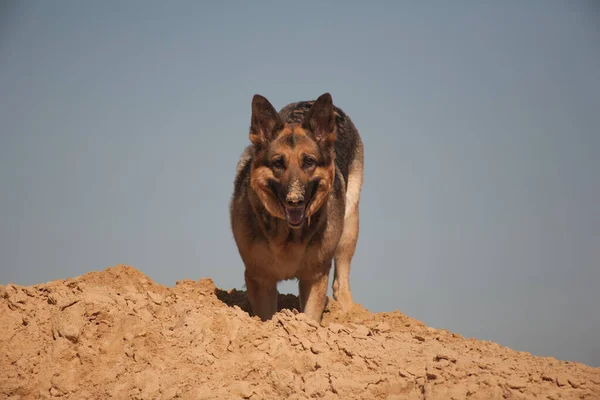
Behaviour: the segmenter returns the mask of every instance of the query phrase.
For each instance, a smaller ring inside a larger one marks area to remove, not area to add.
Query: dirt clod
[[[390,313],[372,313],[357,305],[346,313],[334,300],[329,299],[322,324],[316,323],[297,311],[298,299],[291,295],[280,295],[279,311],[271,321],[263,322],[248,315],[249,305],[244,291],[217,289],[211,279],[183,280],[171,288],[156,284],[136,269],[120,265],[100,272],[92,272],[79,277],[26,287],[11,284],[0,287],[0,398],[36,398],[93,399],[97,398],[168,399],[366,399],[510,399],[533,398],[561,399],[600,398],[600,368],[517,352],[490,342],[468,339],[442,329],[434,329],[397,311]]]

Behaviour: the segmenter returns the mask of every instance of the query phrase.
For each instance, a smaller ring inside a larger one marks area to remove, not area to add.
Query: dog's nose
[[[299,207],[304,205],[304,199],[290,200],[289,198],[286,202],[288,206],[293,207]]]
[[[294,178],[288,188],[285,200],[287,207],[300,207],[304,205],[304,189],[299,180]]]

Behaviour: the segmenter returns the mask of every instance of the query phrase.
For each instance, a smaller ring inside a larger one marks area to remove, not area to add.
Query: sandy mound
[[[171,289],[154,283],[133,267],[119,266],[75,278],[26,287],[12,285],[0,286],[0,397],[14,399],[63,397],[80,399],[91,398],[174,399],[300,399],[315,398],[338,399],[376,399],[433,398],[438,399],[549,398],[600,398],[600,369],[514,351],[493,343],[464,338],[446,331],[432,329],[398,312],[372,314],[358,305],[354,311],[344,314],[331,299],[321,327],[290,308],[298,306],[296,296],[281,296],[281,311],[269,322],[263,323],[244,312],[248,305],[243,292],[218,290],[210,279],[195,281],[183,280]]]

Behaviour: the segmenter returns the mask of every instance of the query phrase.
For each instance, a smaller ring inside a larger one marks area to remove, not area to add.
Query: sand
[[[273,319],[264,323],[248,315],[248,303],[243,291],[217,289],[211,279],[180,281],[172,288],[156,284],[135,268],[120,265],[100,272],[91,272],[80,277],[24,287],[10,284],[0,287],[0,399],[49,398],[94,399],[105,398],[130,399],[393,399],[561,399],[600,399],[600,368],[518,352],[491,342],[465,338],[445,330],[436,330],[399,312],[373,314],[359,305],[345,314],[336,302],[330,299],[321,326],[296,311],[297,297],[290,295],[280,296],[280,310]]]

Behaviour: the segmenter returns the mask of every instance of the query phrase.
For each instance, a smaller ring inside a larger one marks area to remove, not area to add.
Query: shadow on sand
[[[247,292],[242,290],[232,289],[228,291],[216,288],[215,293],[218,299],[227,305],[231,307],[237,306],[246,312],[252,315],[250,304],[247,297]],[[278,311],[284,309],[295,310],[299,311],[299,302],[298,297],[292,294],[278,294]]]

